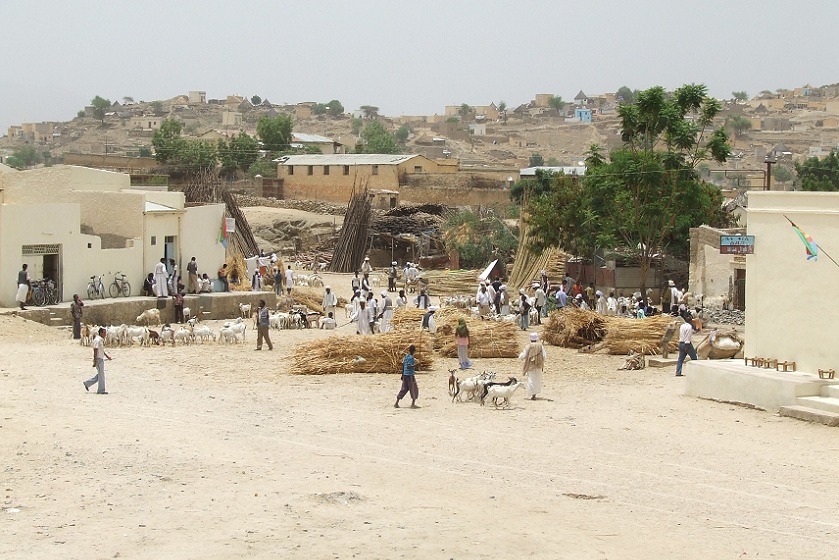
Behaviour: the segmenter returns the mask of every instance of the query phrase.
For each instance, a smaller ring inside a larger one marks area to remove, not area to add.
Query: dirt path
[[[551,348],[543,398],[531,403],[519,391],[509,411],[449,401],[446,371],[456,360],[438,359],[433,372],[419,376],[421,410],[392,408],[399,381],[397,375],[293,376],[287,370],[287,355],[298,342],[332,335],[324,331],[287,331],[274,335],[275,351],[255,353],[251,335],[245,345],[112,350],[114,361],[106,363],[109,396],[86,393],[80,382],[91,374],[91,351],[68,340],[65,332],[6,317],[0,318],[0,451],[3,459],[0,558],[21,558],[335,558],[834,558],[839,514],[839,474],[835,429],[779,418],[773,414],[683,397],[683,383],[669,371],[618,372],[622,359]],[[475,360],[503,376],[519,373],[517,360]]]

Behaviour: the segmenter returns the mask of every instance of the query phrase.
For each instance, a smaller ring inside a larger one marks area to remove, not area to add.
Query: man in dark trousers
[[[419,392],[415,377],[415,370],[416,364],[414,356],[415,350],[415,345],[411,344],[408,349],[408,354],[404,357],[403,362],[402,386],[396,397],[395,408],[399,408],[399,402],[404,396],[410,392],[412,401],[411,408],[419,408],[416,404]]]
[[[73,301],[70,306],[71,308],[71,314],[73,322],[73,338],[78,341],[81,337],[81,323],[83,312],[83,307],[84,305],[78,294],[73,294]]]
[[[269,352],[273,347],[269,333],[270,319],[269,311],[266,305],[266,301],[260,298],[257,310],[257,330],[258,334],[257,339],[257,351],[262,350],[263,340],[267,343]]]
[[[193,256],[190,261],[187,265],[188,279],[188,291],[192,294],[196,294],[200,292],[200,288],[198,280],[197,265],[196,257]]]

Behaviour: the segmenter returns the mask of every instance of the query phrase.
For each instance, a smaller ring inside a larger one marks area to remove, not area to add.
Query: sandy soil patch
[[[254,352],[255,340],[250,332],[245,345],[113,349],[114,361],[106,363],[109,395],[86,394],[80,382],[92,374],[91,351],[69,340],[66,331],[0,316],[0,447],[3,459],[0,558],[138,558],[540,558],[833,558],[839,521],[839,471],[835,430],[766,413],[682,396],[683,382],[668,370],[616,371],[624,359],[550,348],[543,395],[532,403],[520,391],[507,411],[470,403],[453,404],[447,394],[447,371],[457,360],[439,358],[432,372],[419,376],[421,410],[391,407],[400,382],[397,374],[300,377],[288,372],[288,357],[297,343],[355,332],[350,325],[335,333],[305,330],[273,332],[274,352]],[[493,369],[503,376],[520,374],[517,360],[476,360],[477,369]]]

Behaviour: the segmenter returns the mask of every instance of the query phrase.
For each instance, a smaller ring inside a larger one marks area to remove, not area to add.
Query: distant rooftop
[[[282,165],[397,165],[405,162],[413,158],[420,157],[416,154],[399,155],[383,154],[329,154],[323,155],[311,154],[285,156],[272,160]]]
[[[586,170],[586,166],[535,166],[533,167],[524,168],[519,171],[521,177],[535,176],[537,170],[542,170],[554,173],[562,173],[566,175],[577,175],[581,176],[585,175]]]
[[[293,141],[304,143],[330,143],[330,144],[335,142],[333,139],[318,135],[314,134],[300,133],[293,133],[292,136]]]

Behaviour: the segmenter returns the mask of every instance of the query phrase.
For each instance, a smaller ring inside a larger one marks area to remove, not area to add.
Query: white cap
[[[534,332],[531,332],[530,335],[530,340],[535,342],[539,340],[539,337],[538,333]]]
[[[392,261],[392,265],[397,265],[397,261]]]
[[[438,308],[438,307],[433,305],[428,307],[428,311],[433,312],[439,309]]]
[[[384,297],[387,296],[387,292],[386,290],[382,290],[380,293],[380,295]]]
[[[330,290],[331,288],[331,286],[327,285],[325,286],[325,290]]]
[[[365,261],[369,261],[370,260],[369,257],[365,257],[364,259]]]

